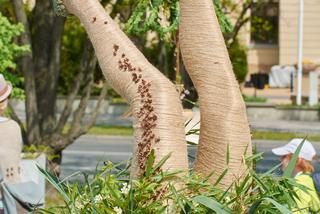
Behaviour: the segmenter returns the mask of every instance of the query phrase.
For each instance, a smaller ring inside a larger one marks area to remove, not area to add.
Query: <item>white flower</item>
[[[197,204],[195,201],[192,201],[193,206],[196,207],[198,206],[198,202]]]
[[[82,210],[84,207],[84,205],[77,199],[75,203],[76,210],[77,209]]]
[[[129,193],[131,186],[126,183],[123,183],[123,188],[122,186],[121,192],[122,194],[127,195]]]
[[[185,98],[185,94],[181,94],[180,97],[181,101],[182,100]]]
[[[231,199],[228,195],[225,199],[226,202],[230,202],[231,200]]]
[[[97,195],[96,195],[94,199],[94,203],[98,203],[103,200],[103,198],[101,194]]]
[[[189,95],[190,93],[190,91],[189,90],[185,90],[184,93],[185,95]]]
[[[122,209],[118,207],[114,207],[113,209],[116,213],[117,214],[122,214]]]

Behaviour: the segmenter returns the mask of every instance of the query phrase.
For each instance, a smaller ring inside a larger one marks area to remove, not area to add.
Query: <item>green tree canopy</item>
[[[15,57],[19,56],[19,55],[28,50],[29,50],[29,46],[20,46],[16,44],[13,42],[13,38],[20,35],[21,32],[23,32],[23,25],[21,24],[11,24],[7,18],[5,17],[0,13],[0,72],[8,71],[6,70],[9,69],[15,69],[16,65],[14,61]]]
[[[22,78],[12,72],[16,67],[15,58],[29,50],[29,46],[26,45],[22,46],[17,45],[13,40],[23,32],[24,28],[22,24],[11,24],[7,18],[0,13],[0,73],[3,73],[6,79],[7,79],[15,86],[22,86]],[[13,92],[13,96],[23,97],[23,90],[19,88],[14,88]]]

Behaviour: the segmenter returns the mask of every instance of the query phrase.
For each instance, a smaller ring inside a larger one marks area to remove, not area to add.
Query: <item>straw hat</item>
[[[2,74],[0,74],[0,102],[5,101],[3,100],[7,99],[10,94],[12,90],[12,86],[11,83],[5,80]]]

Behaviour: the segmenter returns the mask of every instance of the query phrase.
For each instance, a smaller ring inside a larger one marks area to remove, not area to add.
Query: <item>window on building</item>
[[[256,4],[252,7],[251,14],[251,43],[254,44],[267,44],[274,45],[278,44],[278,40],[279,16],[279,3],[274,1],[267,1],[269,2],[258,3],[254,3]]]

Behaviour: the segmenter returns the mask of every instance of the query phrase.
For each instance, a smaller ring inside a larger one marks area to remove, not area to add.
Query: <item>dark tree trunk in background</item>
[[[34,70],[33,57],[32,52],[28,52],[25,56],[21,57],[19,61],[19,67],[22,72],[24,76],[25,82],[24,87],[25,85],[26,100],[25,104],[26,106],[27,130],[27,142],[34,143],[38,144],[40,140],[40,132],[38,120],[38,113],[36,93],[35,86],[35,79]],[[22,0],[12,0],[12,2],[16,16],[17,21],[21,23],[25,26],[25,32],[21,34],[20,41],[21,44],[31,44],[30,31],[29,23],[26,15],[24,11],[24,6]]]
[[[61,66],[61,59],[62,41],[65,19],[57,16],[53,13],[52,2],[47,0],[37,1],[31,16],[32,20],[28,19],[22,0],[12,0],[11,2],[14,9],[17,22],[23,23],[25,27],[25,31],[18,40],[22,44],[29,44],[32,50],[19,59],[19,69],[23,72],[25,83],[27,127],[25,131],[27,136],[25,140],[27,145],[44,145],[50,148],[50,155],[55,155],[54,159],[48,162],[48,169],[58,175],[60,174],[60,166],[62,159],[62,151],[79,137],[87,132],[94,124],[103,101],[107,94],[107,85],[105,84],[101,92],[96,106],[87,121],[83,121],[85,111],[91,95],[91,90],[94,84],[93,75],[97,61],[90,41],[85,42],[79,72],[75,78],[74,84],[66,101],[62,115],[57,119],[56,105],[58,82]],[[72,106],[76,96],[79,94],[81,86],[85,86],[82,92],[80,104],[74,113],[74,117],[70,129],[67,134],[62,132],[69,118],[73,112]],[[20,123],[23,129],[23,124],[13,111],[12,117]]]
[[[46,99],[38,99],[38,107],[41,132],[42,136],[48,135],[54,128],[56,120],[55,115],[55,108],[57,85],[60,69],[60,59],[61,45],[64,23],[64,18],[55,16],[52,8],[51,1],[37,1],[34,11],[33,23],[34,25],[33,42],[34,68],[35,73],[37,97],[40,98],[46,97]]]

